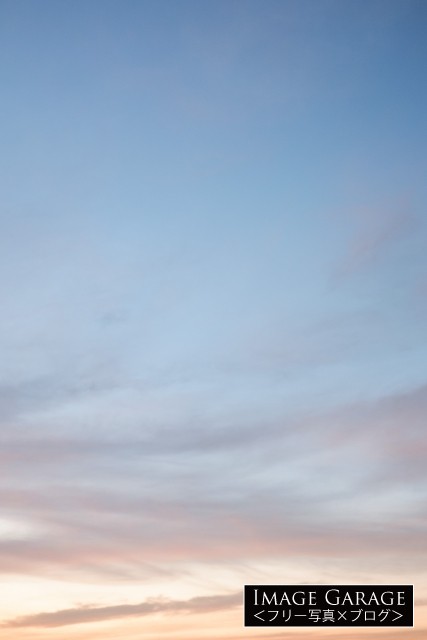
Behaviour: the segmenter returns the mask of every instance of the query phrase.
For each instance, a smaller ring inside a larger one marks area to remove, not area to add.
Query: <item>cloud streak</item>
[[[7,534],[0,535],[0,566],[4,572],[39,575],[78,576],[102,581],[107,574],[113,579],[144,580],[153,575],[178,571],[173,565],[190,558],[205,562],[238,562],[250,557],[334,557],[338,554],[388,556],[404,545],[407,557],[417,558],[424,546],[426,519],[424,504],[426,475],[424,457],[427,386],[409,392],[385,397],[375,402],[355,403],[325,413],[213,431],[210,426],[183,426],[179,432],[167,428],[150,431],[140,438],[102,440],[98,437],[59,439],[53,437],[34,440],[2,436],[1,459],[5,479],[0,497]],[[13,536],[13,521],[28,523],[28,536]]]
[[[336,276],[340,278],[346,278],[373,267],[380,260],[386,257],[393,252],[394,248],[409,238],[414,237],[414,233],[420,226],[420,220],[407,205],[398,208],[392,206],[387,210],[370,208],[358,212],[358,230],[354,231],[347,248],[346,253],[336,268]]]
[[[52,612],[47,612],[21,617],[5,622],[2,626],[7,628],[40,627],[48,628],[90,623],[122,618],[147,616],[158,613],[169,614],[204,614],[242,606],[243,593],[239,592],[231,594],[195,597],[188,600],[152,599],[137,604],[96,607],[90,606],[73,608]]]

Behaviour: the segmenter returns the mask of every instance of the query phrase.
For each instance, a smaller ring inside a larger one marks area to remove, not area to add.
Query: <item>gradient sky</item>
[[[322,632],[243,630],[241,600],[244,583],[414,583],[416,603],[415,630],[339,632],[346,639],[422,640],[427,635],[427,248],[427,3],[422,0],[0,0],[1,139],[0,328],[0,637],[10,640],[217,640],[327,638]]]

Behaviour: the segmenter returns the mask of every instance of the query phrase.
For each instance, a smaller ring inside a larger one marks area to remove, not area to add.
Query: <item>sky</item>
[[[11,640],[217,640],[332,639],[323,631],[243,629],[242,603],[243,584],[415,584],[415,630],[339,630],[345,640],[421,640],[427,635],[427,337],[427,123],[427,3],[415,0],[0,0],[1,119],[0,124],[0,638]]]

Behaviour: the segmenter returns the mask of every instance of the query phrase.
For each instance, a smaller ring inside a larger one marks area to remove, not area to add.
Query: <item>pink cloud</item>
[[[340,278],[352,275],[360,271],[373,267],[376,263],[389,255],[396,245],[411,235],[419,227],[419,219],[407,204],[380,209],[376,208],[368,208],[357,212],[353,219],[355,229],[352,234],[343,256],[335,271],[336,276]]]
[[[5,622],[2,626],[10,628],[17,627],[57,627],[78,624],[96,622],[120,618],[151,615],[157,613],[173,614],[182,613],[189,614],[208,613],[242,606],[242,592],[229,594],[197,597],[184,601],[166,599],[152,599],[136,604],[125,604],[101,607],[85,606],[52,612],[45,612],[21,617]]]

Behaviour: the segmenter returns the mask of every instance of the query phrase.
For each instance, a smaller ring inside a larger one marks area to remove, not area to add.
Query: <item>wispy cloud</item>
[[[371,207],[355,212],[352,218],[354,228],[344,254],[335,269],[335,277],[339,279],[347,277],[375,266],[381,260],[389,255],[397,245],[408,238],[419,228],[420,220],[408,204],[377,207]]]
[[[175,613],[191,614],[210,613],[221,610],[234,608],[242,605],[243,596],[241,592],[224,595],[203,596],[185,600],[152,599],[137,604],[119,605],[100,607],[86,606],[51,612],[47,612],[21,617],[5,622],[2,626],[10,628],[17,627],[56,627],[103,621],[112,619],[142,616],[158,613],[170,614]]]
[[[3,436],[1,460],[8,479],[0,494],[3,518],[28,522],[29,535],[23,539],[10,533],[0,538],[0,565],[4,572],[52,575],[79,575],[81,579],[144,579],[154,575],[182,570],[172,565],[191,559],[216,563],[237,562],[249,557],[334,557],[338,554],[387,556],[404,546],[407,557],[418,557],[425,541],[425,421],[427,413],[427,386],[409,392],[391,395],[373,402],[355,403],[329,411],[290,419],[285,416],[274,421],[213,430],[211,425],[182,425],[180,430],[156,429],[124,439],[94,437],[26,439]]]

